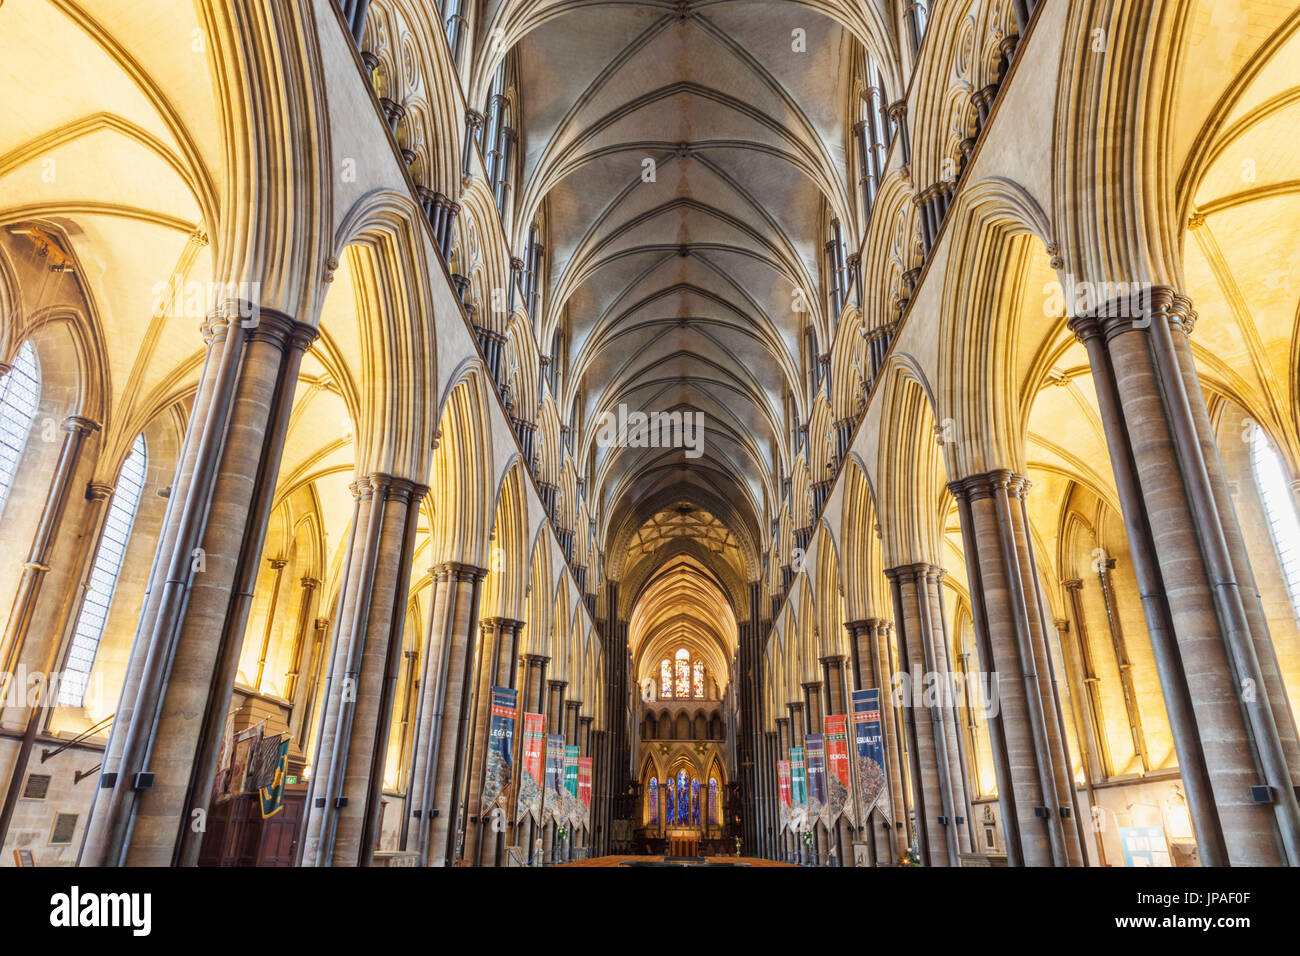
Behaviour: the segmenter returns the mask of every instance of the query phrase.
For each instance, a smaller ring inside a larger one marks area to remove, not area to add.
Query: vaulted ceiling
[[[849,38],[843,27],[807,9],[786,3],[723,2],[671,6],[660,3],[584,5],[527,33],[516,45],[521,179],[516,230],[522,234],[536,220],[544,223],[549,282],[537,338],[548,351],[559,333],[567,375],[560,403],[561,418],[577,422],[575,458],[594,464],[587,488],[602,517],[605,546],[642,525],[644,502],[729,502],[731,514],[708,515],[748,541],[758,541],[788,465],[786,395],[805,418],[800,350],[808,321],[823,325],[819,278],[830,215],[848,223],[844,150]],[[701,414],[705,433],[699,456],[684,448],[603,446],[595,424],[622,405],[629,411]],[[740,580],[757,578],[758,562],[752,552],[741,557]],[[642,547],[637,553],[652,561],[657,550]]]

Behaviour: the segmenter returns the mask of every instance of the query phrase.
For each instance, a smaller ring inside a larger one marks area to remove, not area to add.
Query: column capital
[[[443,580],[453,577],[459,581],[475,581],[486,577],[488,570],[471,565],[453,561],[448,561],[431,568],[431,573],[438,579]]]
[[[824,656],[819,659],[823,665],[834,664],[842,665],[848,661],[847,655],[841,654],[834,654]]]
[[[1023,475],[1008,469],[994,469],[989,471],[950,481],[947,486],[957,499],[973,501],[993,496],[999,488],[1005,488],[1010,495],[1017,498],[1026,495],[1032,485],[1029,479]]]
[[[320,586],[320,580],[309,576],[306,576],[300,579],[300,584],[303,589],[308,591],[313,590]]]
[[[1067,307],[1081,306],[1066,323],[1081,342],[1100,335],[1108,340],[1129,330],[1149,331],[1152,322],[1158,316],[1169,322],[1171,327],[1190,335],[1197,317],[1189,298],[1167,286],[1119,283],[1072,283],[1066,291]]]
[[[884,574],[889,580],[902,579],[915,579],[919,577],[934,578],[941,580],[947,573],[944,568],[925,562],[915,562],[909,564],[896,566],[884,570]]]
[[[113,485],[105,482],[92,482],[87,483],[85,495],[87,500],[103,500],[108,498],[113,492]]]
[[[85,417],[76,415],[72,415],[65,418],[61,424],[61,429],[68,432],[78,433],[84,436],[99,430],[101,426],[99,423]]]
[[[238,321],[247,332],[247,342],[266,342],[283,349],[292,348],[302,350],[309,348],[318,336],[318,330],[310,325],[299,322],[283,312],[251,301],[231,299],[224,302],[220,308],[226,311],[227,322]]]

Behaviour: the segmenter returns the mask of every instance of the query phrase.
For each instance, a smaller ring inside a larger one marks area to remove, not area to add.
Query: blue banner
[[[855,690],[852,695],[853,725],[855,744],[855,778],[861,823],[865,823],[872,810],[878,808],[887,819],[891,818],[886,787],[885,761],[879,688]]]
[[[512,751],[517,713],[517,690],[509,688],[493,687],[492,691],[486,762],[486,774],[482,796],[481,816],[486,818],[499,803],[504,807],[509,807],[513,777],[513,756]]]
[[[545,785],[543,815],[543,821],[553,819],[562,824],[564,820],[564,814],[562,793],[563,787],[563,768],[566,744],[563,735],[553,734],[548,736],[545,763]]]
[[[810,823],[823,816],[827,801],[825,754],[825,740],[821,733],[805,734],[805,745],[807,764],[808,788],[808,819]]]

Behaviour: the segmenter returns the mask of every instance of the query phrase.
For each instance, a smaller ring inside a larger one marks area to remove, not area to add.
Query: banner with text
[[[791,760],[777,760],[779,796],[779,831],[783,831],[790,825],[791,801]]]
[[[558,734],[547,735],[545,769],[545,790],[543,808],[543,821],[554,820],[562,824],[564,820],[563,801],[563,771],[565,744],[563,736]]]
[[[791,810],[791,825],[795,832],[802,832],[807,829],[811,821],[808,812],[808,794],[805,749],[801,747],[791,747],[790,752],[792,809]]]
[[[578,798],[579,773],[578,766],[580,747],[576,745],[567,745],[564,752],[563,771],[563,780],[564,786],[563,801],[564,819],[572,827],[578,827],[581,822],[581,816]]]
[[[524,713],[524,726],[523,756],[520,779],[519,801],[517,807],[517,821],[522,820],[525,814],[530,814],[536,823],[542,823],[543,783],[545,744],[544,716],[540,714]]]
[[[822,734],[805,734],[805,745],[807,765],[808,793],[808,820],[811,825],[818,819],[825,821],[826,803],[825,741]]]
[[[842,813],[852,813],[852,781],[847,729],[848,715],[833,715],[824,717],[827,770],[827,795],[826,820],[832,826]]]
[[[513,742],[517,713],[517,690],[509,688],[493,687],[491,705],[485,775],[480,816],[486,819],[498,804],[508,810],[513,782]]]
[[[853,718],[856,756],[854,772],[857,804],[860,812],[859,822],[864,825],[873,809],[878,809],[885,819],[892,822],[886,783],[884,746],[881,717],[879,688],[855,690],[852,695]]]
[[[590,816],[593,770],[592,757],[580,757],[578,764],[578,797],[581,810],[581,825],[590,832]]]

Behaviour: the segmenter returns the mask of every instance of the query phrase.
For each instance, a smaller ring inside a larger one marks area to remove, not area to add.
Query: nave
[[[0,867],[535,867],[622,859],[763,861],[813,867],[1279,867],[1300,864],[1300,290],[1300,166],[1289,143],[1300,120],[1300,9],[1275,0],[582,0],[8,0],[0,15],[0,657]]]

